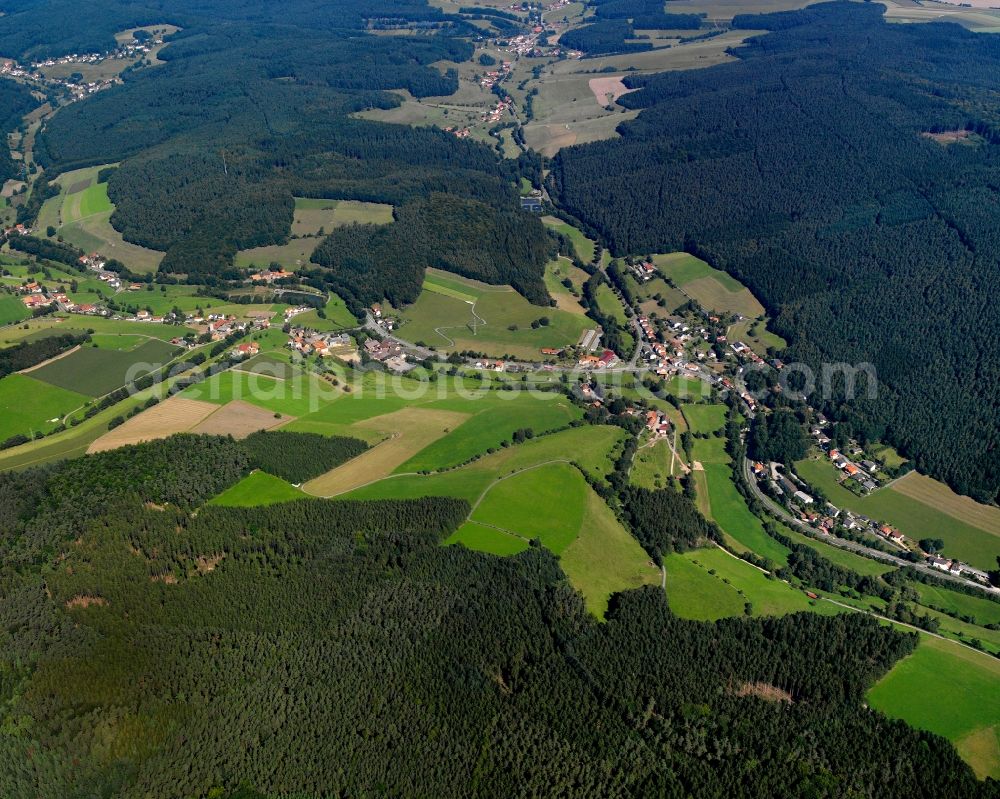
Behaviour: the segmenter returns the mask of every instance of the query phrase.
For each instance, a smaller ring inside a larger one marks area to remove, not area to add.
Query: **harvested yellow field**
[[[190,430],[219,409],[217,405],[207,402],[174,396],[139,414],[94,441],[87,450],[88,454],[106,451],[129,445],[164,438],[174,434]]]
[[[241,400],[233,400],[223,406],[206,418],[192,430],[193,433],[209,435],[230,435],[238,439],[245,438],[252,433],[292,422],[296,417],[282,414],[278,419],[273,412]]]
[[[354,459],[303,485],[303,490],[316,496],[329,497],[349,491],[387,476],[402,464],[469,418],[469,414],[451,411],[406,408],[401,410],[360,422],[351,427],[361,430],[384,433],[390,437]]]
[[[937,509],[965,523],[996,535],[1000,535],[1000,508],[981,504],[968,497],[956,494],[946,485],[931,478],[912,471],[892,484],[892,490],[898,493]]]

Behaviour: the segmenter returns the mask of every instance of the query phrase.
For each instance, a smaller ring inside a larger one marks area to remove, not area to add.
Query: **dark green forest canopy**
[[[312,260],[322,268],[308,273],[332,288],[358,311],[386,294],[394,305],[414,302],[419,295],[425,267],[436,267],[489,283],[509,283],[531,301],[543,305],[550,302],[538,268],[556,254],[540,221],[513,208],[499,210],[482,202],[440,193],[434,193],[403,206],[397,211],[395,223],[386,226],[355,225],[337,229],[317,248]]]
[[[864,693],[916,640],[859,614],[691,622],[672,615],[661,589],[643,589],[614,597],[606,624],[590,618],[551,554],[536,548],[509,559],[438,545],[470,512],[466,501],[439,498],[366,502],[308,500],[265,508],[220,508],[201,504],[248,472],[251,460],[233,439],[184,435],[24,473],[0,473],[0,658],[5,700],[0,707],[0,795],[15,797],[193,797],[247,786],[265,796],[638,796],[997,797],[997,782],[978,783],[947,741],[862,708]],[[764,683],[788,694],[790,703],[741,695],[747,683]]]
[[[780,15],[737,19],[739,25],[780,28],[735,51],[740,62],[707,69],[627,78],[639,90],[618,101],[643,113],[621,127],[622,139],[564,149],[555,160],[551,183],[554,196],[620,254],[688,249],[740,278],[776,316],[775,328],[793,344],[786,360],[798,359],[818,368],[822,362],[874,363],[880,383],[878,399],[824,403],[833,419],[848,418],[861,438],[885,438],[914,460],[918,468],[985,502],[1000,491],[1000,311],[995,300],[1000,292],[1000,149],[996,146],[1000,108],[995,99],[996,74],[1000,74],[1000,38],[945,24],[889,25],[876,4],[834,3]],[[977,132],[979,146],[941,146],[921,133],[960,129]]]
[[[231,263],[236,250],[285,242],[290,232],[294,196],[341,198],[390,203],[398,207],[436,191],[489,204],[501,224],[516,207],[517,162],[502,161],[488,145],[456,138],[436,128],[414,128],[352,118],[353,111],[397,106],[401,99],[387,90],[402,89],[417,97],[451,94],[458,87],[456,74],[430,64],[470,59],[474,48],[439,11],[420,6],[345,3],[343,20],[332,11],[343,5],[298,1],[255,14],[250,5],[220,3],[183,19],[183,2],[170,18],[187,24],[159,55],[164,65],[127,74],[124,85],[59,111],[39,138],[36,158],[52,172],[119,160],[125,161],[109,180],[109,195],[116,206],[111,222],[130,241],[167,252],[159,269],[202,281],[237,277]],[[442,25],[423,36],[379,37],[358,30],[353,13],[364,19],[438,20]],[[496,282],[525,282],[524,273],[540,284],[544,261],[519,259],[511,274],[495,274]],[[391,287],[391,276],[376,275],[371,289],[380,297]],[[535,252],[545,239],[539,228],[520,254]]]

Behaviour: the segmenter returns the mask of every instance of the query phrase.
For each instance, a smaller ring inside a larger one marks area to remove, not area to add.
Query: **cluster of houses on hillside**
[[[402,344],[398,341],[390,337],[383,340],[372,338],[367,339],[364,343],[365,354],[371,359],[384,364],[389,369],[396,372],[407,372],[415,366],[407,361]]]
[[[656,438],[666,437],[670,431],[670,423],[665,414],[659,410],[650,410],[646,412],[646,429]]]
[[[347,355],[346,360],[355,360],[348,354],[357,352],[353,349],[353,341],[349,335],[345,333],[336,334],[319,332],[301,327],[296,327],[289,331],[288,347],[294,351],[304,356],[315,355],[321,357],[326,357],[337,354],[343,357]]]
[[[502,81],[509,76],[511,69],[511,61],[502,61],[497,69],[489,71],[481,77],[480,82],[481,87],[488,90],[492,90],[493,86]]]
[[[78,81],[71,78],[47,78],[39,70],[43,68],[49,68],[61,63],[70,63],[64,59],[72,58],[68,56],[62,59],[37,62],[28,67],[21,66],[17,62],[8,59],[0,62],[0,77],[6,77],[23,81],[35,81],[43,84],[48,87],[63,89],[71,94],[77,100],[122,83],[122,79],[118,76],[94,81]],[[91,64],[104,59],[96,56],[71,56],[76,59],[87,59],[94,57],[96,61],[84,60],[77,60],[72,63]]]
[[[506,112],[513,113],[513,100],[509,96],[498,98],[495,105],[492,110],[483,111],[480,116],[482,120],[492,123],[499,122]]]
[[[836,449],[830,448],[826,453],[836,468],[842,472],[845,477],[841,481],[846,487],[851,488],[858,485],[867,494],[879,488],[880,483],[877,474],[879,465],[869,460],[864,460],[859,463],[853,462]]]
[[[647,262],[636,262],[629,264],[628,268],[639,283],[644,283],[653,279],[657,274],[657,270],[654,264]]]
[[[45,72],[59,66],[93,66],[108,60],[135,61],[148,54],[154,47],[163,43],[162,38],[148,37],[142,41],[131,40],[105,53],[76,53],[34,62],[25,67],[12,59],[3,59],[0,63],[0,77],[34,81],[41,83],[48,87],[64,89],[70,93],[74,99],[79,99],[122,83],[122,79],[117,76],[91,81],[81,80],[79,71],[75,70],[67,77],[47,77]]]

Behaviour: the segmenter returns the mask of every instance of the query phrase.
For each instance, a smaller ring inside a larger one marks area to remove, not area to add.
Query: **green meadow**
[[[31,316],[31,313],[19,298],[11,295],[0,294],[0,325],[6,325],[21,321]]]
[[[721,404],[684,404],[681,408],[692,433],[710,434],[722,429],[725,424],[727,407]]]
[[[269,505],[306,498],[308,496],[285,480],[262,471],[255,471],[222,493],[211,500],[209,504],[225,506],[251,507]]]
[[[444,350],[468,350],[486,353],[492,357],[511,355],[524,358],[539,358],[542,347],[560,348],[575,345],[583,331],[595,327],[594,323],[579,314],[554,308],[531,305],[524,297],[508,286],[492,286],[429,270],[423,290],[415,303],[404,310],[399,335],[409,341],[420,342]],[[549,324],[540,324],[544,318]]]
[[[620,325],[624,327],[628,324],[628,319],[623,306],[612,288],[607,283],[603,283],[596,288],[595,296],[598,306],[603,314],[612,318]]]
[[[718,547],[709,547],[666,557],[668,601],[675,612],[688,618],[710,619],[743,614],[745,603],[750,601],[754,616],[782,615],[800,611],[811,611],[834,615],[844,611],[833,604],[809,599],[803,592],[769,575]],[[672,593],[671,587],[674,574],[678,581]],[[701,569],[701,574],[695,573],[694,568]],[[687,562],[680,565],[679,559]]]
[[[683,252],[653,255],[653,261],[662,273],[704,308],[720,312],[736,313],[752,318],[764,314],[764,309],[749,290],[725,272],[715,269],[697,257]]]
[[[339,296],[331,293],[327,302],[323,308],[323,317],[319,315],[318,311],[310,311],[294,318],[294,324],[320,331],[330,331],[356,327],[359,322],[347,308],[346,304]]]
[[[584,263],[589,263],[593,260],[596,249],[595,243],[589,239],[579,230],[573,226],[555,217],[545,216],[541,221],[549,228],[568,237],[572,244],[577,258]]]
[[[43,382],[27,375],[12,374],[0,379],[0,442],[16,435],[28,435],[38,432],[48,432],[55,428],[66,414],[84,405],[90,399],[80,393]]]
[[[958,645],[923,635],[915,652],[900,662],[868,692],[868,704],[892,717],[903,719],[913,726],[934,732],[949,739],[980,777],[1000,778],[1000,690],[1000,661]]]
[[[581,410],[559,395],[546,395],[540,398],[524,393],[493,392],[491,397],[480,400],[445,400],[429,403],[426,407],[445,410],[452,410],[475,414],[452,431],[423,450],[400,466],[397,471],[404,472],[442,469],[458,465],[472,457],[510,440],[515,430],[529,428],[537,434],[561,427],[582,416]]]
[[[711,516],[727,535],[737,543],[739,548],[751,551],[782,566],[787,564],[788,549],[766,534],[759,518],[750,512],[745,500],[732,481],[731,468],[728,464],[711,463],[704,465],[707,481],[710,512]]]
[[[575,468],[566,463],[552,463],[543,465],[501,480],[493,486],[472,513],[471,519],[521,536],[527,539],[538,538],[546,548],[558,555],[576,538],[582,524],[587,485],[583,478]]]
[[[523,538],[489,527],[473,522],[467,522],[444,541],[445,545],[461,544],[471,549],[500,556],[514,555],[529,548],[529,542]]]

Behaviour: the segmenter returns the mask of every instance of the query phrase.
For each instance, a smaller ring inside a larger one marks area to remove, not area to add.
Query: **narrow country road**
[[[760,490],[750,468],[749,461],[744,457],[741,464],[745,481],[756,498],[777,518],[787,525],[798,531],[808,533],[833,546],[900,567],[908,567],[942,580],[979,589],[985,593],[1000,594],[999,589],[938,570],[923,563],[916,563],[897,556],[856,542],[843,539],[814,527],[794,517]]]

